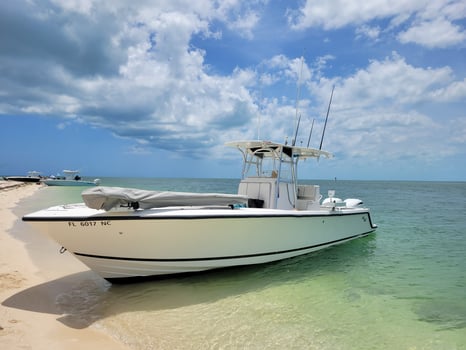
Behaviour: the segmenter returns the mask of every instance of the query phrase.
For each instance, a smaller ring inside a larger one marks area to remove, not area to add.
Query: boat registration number
[[[105,226],[110,226],[112,222],[108,221],[83,221],[77,222],[69,221],[68,224],[69,227],[86,227]]]

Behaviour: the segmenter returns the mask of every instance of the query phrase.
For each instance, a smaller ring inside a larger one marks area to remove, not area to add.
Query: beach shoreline
[[[56,269],[46,271],[42,270],[32,258],[28,249],[28,243],[18,239],[17,227],[27,227],[17,224],[21,217],[15,214],[15,210],[22,200],[33,195],[41,189],[41,185],[17,183],[9,181],[0,181],[0,334],[0,342],[5,349],[80,349],[87,347],[102,349],[129,349],[108,335],[92,327],[86,325],[82,328],[71,327],[60,320],[64,315],[58,308],[56,304],[56,297],[60,292],[57,281],[67,281],[71,278],[64,278],[71,272],[88,271],[84,265],[77,264],[71,256],[61,259],[58,266],[56,260],[50,261],[41,260],[41,266],[56,266]],[[34,249],[50,250],[55,248],[47,238],[42,236],[38,238],[34,237]],[[50,254],[49,260],[56,259],[56,254]],[[46,251],[41,258],[48,256]],[[24,241],[24,233],[21,237]]]

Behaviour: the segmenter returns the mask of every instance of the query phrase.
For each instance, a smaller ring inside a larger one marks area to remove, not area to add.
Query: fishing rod
[[[296,127],[294,139],[292,143],[292,146],[295,146],[298,132],[301,118],[301,114],[300,113],[297,123],[297,127]]]
[[[309,148],[311,138],[314,124],[315,118],[314,118],[312,122],[311,128],[307,144],[307,148]]]
[[[302,75],[304,60],[304,56],[301,56],[301,65],[298,80],[296,96],[295,115],[295,127],[296,125],[295,133],[295,137],[292,141],[292,146],[295,146],[297,134],[299,126],[298,113],[299,108],[299,104],[301,88],[301,83]],[[301,116],[302,115],[299,115],[299,120]]]
[[[323,130],[320,145],[319,150],[323,149],[322,148],[323,141],[326,128],[328,118],[331,104],[333,96],[335,85],[333,85],[331,95],[329,102],[328,108],[325,121]]]

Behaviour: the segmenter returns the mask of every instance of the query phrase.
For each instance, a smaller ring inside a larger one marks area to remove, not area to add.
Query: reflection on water
[[[268,264],[230,268],[176,277],[158,278],[143,282],[123,284],[112,284],[90,273],[83,279],[70,286],[70,290],[62,293],[56,298],[56,304],[61,312],[66,315],[67,324],[76,328],[90,325],[97,320],[127,312],[146,311],[158,311],[214,302],[225,298],[234,297],[286,284],[299,284],[306,280],[338,271],[343,273],[358,263],[358,260],[366,259],[374,247],[374,235],[361,240],[315,253]],[[358,250],[358,254],[353,254],[354,250]]]

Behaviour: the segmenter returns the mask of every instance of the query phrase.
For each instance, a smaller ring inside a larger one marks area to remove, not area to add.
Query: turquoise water
[[[340,198],[361,198],[372,211],[373,221],[380,226],[374,235],[312,254],[266,265],[230,269],[183,277],[126,285],[111,285],[90,271],[66,279],[68,290],[57,296],[56,302],[63,314],[62,321],[70,327],[97,327],[135,349],[411,349],[466,349],[466,183],[350,181],[334,181],[317,181],[323,194],[334,188]],[[161,190],[235,193],[239,180],[223,179],[135,179],[102,178],[102,185],[132,187]],[[53,205],[80,201],[81,189],[50,187],[25,200],[21,207],[31,210]]]

